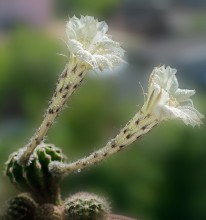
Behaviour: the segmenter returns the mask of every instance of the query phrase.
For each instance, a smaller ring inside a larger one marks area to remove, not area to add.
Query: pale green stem
[[[45,114],[42,122],[40,126],[37,130],[32,138],[31,138],[29,143],[24,147],[19,156],[19,161],[21,164],[25,164],[28,162],[31,155],[37,146],[42,142],[50,127],[51,127],[55,120],[58,115],[65,105],[67,100],[73,93],[81,84],[86,74],[90,68],[84,64],[83,65],[80,61],[79,63],[75,58],[71,58],[71,60],[66,66],[64,70],[60,76],[57,82],[56,88]]]
[[[116,153],[124,149],[132,143],[138,139],[145,134],[149,132],[152,128],[158,124],[158,120],[153,116],[149,114],[145,114],[141,111],[139,111],[134,117],[134,118],[127,123],[124,128],[120,130],[119,134],[113,139],[107,143],[105,147],[94,152],[88,156],[80,159],[74,162],[67,164],[62,163],[58,162],[52,162],[50,165],[50,171],[55,175],[64,175],[79,170],[81,170],[103,160]]]

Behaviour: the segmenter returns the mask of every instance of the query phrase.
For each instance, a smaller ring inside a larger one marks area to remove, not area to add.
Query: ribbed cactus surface
[[[37,205],[37,204],[31,196],[32,195],[25,193],[23,193],[9,200],[5,205],[2,211],[0,218],[2,220],[33,220],[35,209],[36,211]]]
[[[36,148],[29,161],[28,165],[20,165],[18,159],[18,152],[12,154],[6,164],[6,174],[14,185],[19,189],[23,191],[28,191],[32,193],[42,199],[42,202],[50,202],[55,203],[56,197],[58,193],[58,188],[59,190],[58,184],[60,180],[60,177],[53,176],[49,171],[48,167],[51,162],[55,161],[64,162],[65,158],[60,149],[50,144],[41,144]]]
[[[64,219],[67,220],[106,220],[108,216],[110,208],[105,199],[103,199],[93,194],[85,193],[77,193],[66,200],[64,204]]]

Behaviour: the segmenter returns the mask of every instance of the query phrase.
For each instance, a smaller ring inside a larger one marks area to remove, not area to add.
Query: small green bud
[[[64,206],[64,220],[106,220],[110,212],[110,208],[106,200],[97,196],[93,194],[82,192],[84,193],[78,193],[70,197],[65,201]]]
[[[60,176],[56,177],[49,171],[48,167],[51,162],[55,161],[64,162],[65,158],[60,149],[50,144],[46,144],[42,143],[36,148],[29,161],[28,165],[19,165],[19,152],[14,153],[10,156],[8,161],[6,163],[6,168],[5,173],[9,178],[12,183],[19,189],[23,191],[28,191],[40,198],[41,202],[55,203],[56,198],[58,193],[59,187],[58,185],[61,178]]]
[[[36,210],[34,214],[34,220],[62,220],[62,210],[61,206],[56,206],[52,204],[42,204],[44,205],[40,205]]]
[[[31,196],[31,195],[27,193],[23,193],[9,200],[4,207],[2,211],[2,214],[0,219],[3,220],[33,220],[33,217],[37,204]]]

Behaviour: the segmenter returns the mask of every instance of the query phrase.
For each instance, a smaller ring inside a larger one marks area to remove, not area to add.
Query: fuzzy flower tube
[[[50,164],[50,170],[52,173],[56,173],[57,176],[67,174],[74,171],[85,168],[103,160],[111,155],[116,153],[124,149],[132,143],[150,131],[154,127],[162,121],[172,119],[179,119],[183,121],[186,125],[198,126],[202,123],[201,120],[204,116],[194,108],[193,103],[190,97],[195,94],[195,90],[190,90],[182,89],[178,88],[178,82],[176,76],[176,70],[169,67],[162,66],[154,68],[154,69],[150,76],[148,87],[147,99],[140,111],[121,129],[119,134],[113,139],[106,144],[106,146],[90,155],[72,163],[68,164],[63,163],[55,161]]]
[[[57,82],[56,88],[45,114],[42,122],[40,126],[35,133],[28,144],[23,148],[19,154],[19,162],[22,164],[27,164],[29,161],[30,156],[31,156],[35,149],[44,139],[49,129],[52,125],[59,114],[64,107],[68,99],[82,83],[86,75],[90,70],[99,68],[102,71],[107,68],[112,69],[117,65],[123,62],[122,58],[124,54],[124,51],[121,47],[119,43],[112,40],[110,36],[106,34],[108,30],[108,25],[104,22],[100,22],[92,17],[88,16],[83,16],[79,19],[74,16],[69,21],[66,25],[67,42],[67,46],[69,50],[70,54],[68,63],[59,78]]]

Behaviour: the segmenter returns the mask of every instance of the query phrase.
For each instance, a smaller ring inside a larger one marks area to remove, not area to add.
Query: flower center
[[[170,96],[168,101],[168,105],[174,107],[178,106],[179,104],[179,103],[176,98],[175,98],[172,96]]]

